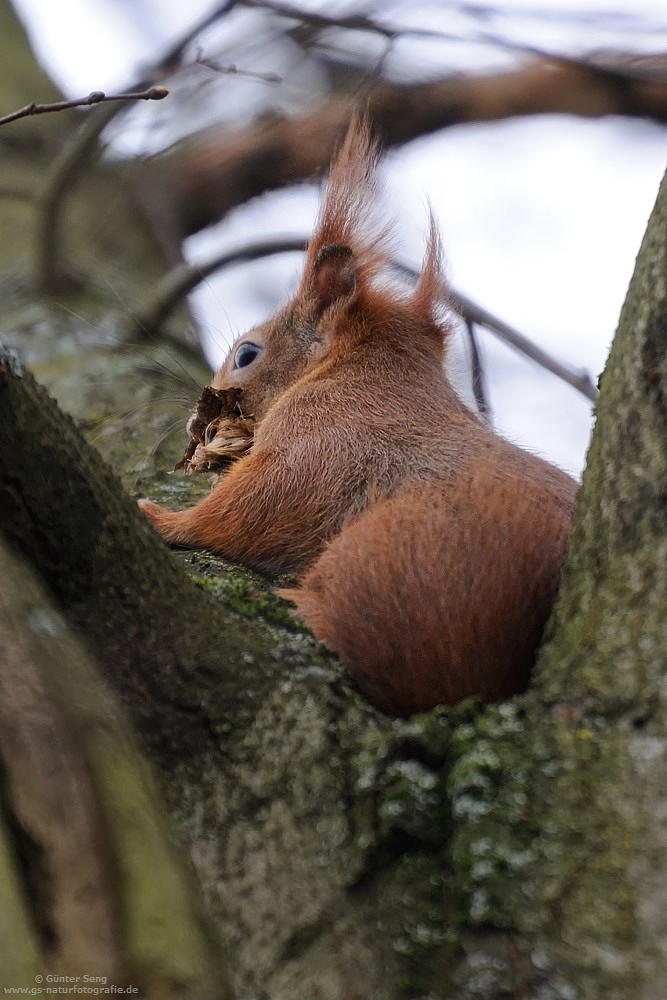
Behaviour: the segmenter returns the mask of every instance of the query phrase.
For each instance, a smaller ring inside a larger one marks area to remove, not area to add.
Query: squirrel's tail
[[[545,494],[540,482],[506,478],[492,467],[461,472],[454,483],[413,487],[374,506],[335,537],[296,589],[281,592],[296,604],[297,613],[328,646],[336,651],[359,687],[376,706],[390,714],[405,716],[475,695],[486,701],[509,697],[525,688],[556,592],[569,527],[571,499]]]

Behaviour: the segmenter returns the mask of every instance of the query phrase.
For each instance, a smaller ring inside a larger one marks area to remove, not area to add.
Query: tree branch
[[[379,83],[367,88],[364,99],[373,120],[387,146],[399,145],[423,135],[464,122],[496,121],[515,116],[560,113],[589,117],[622,114],[667,123],[667,81],[657,76],[638,74],[634,63],[628,71],[563,59],[537,59],[506,73],[458,75],[420,84]],[[347,98],[332,97],[311,113],[296,119],[278,118],[255,124],[239,133],[217,125],[182,141],[164,153],[135,165],[136,184],[165,185],[182,237],[198,231],[223,217],[230,209],[262,193],[317,176],[326,169],[335,144],[347,126],[353,105]]]
[[[68,618],[82,633],[117,690],[121,690],[148,745],[160,746],[166,759],[185,759],[218,745],[216,731],[243,725],[268,688],[281,681],[281,663],[290,660],[289,645],[277,638],[262,620],[242,621],[191,583],[163,543],[153,532],[110,470],[54,402],[5,349],[0,355],[0,518],[6,537],[25,555],[50,588]]]
[[[512,348],[568,384],[592,403],[596,403],[598,392],[589,372],[575,368],[559,360],[510,325],[499,319],[468,297],[452,289],[455,310],[460,312],[466,321],[486,328]]]
[[[106,102],[130,102],[142,100],[163,100],[169,93],[166,87],[156,86],[137,93],[124,93],[113,95],[108,95],[101,91],[93,91],[87,97],[60,101],[46,104],[31,103],[16,111],[0,117],[0,126],[4,125],[23,118],[48,113],[58,112],[75,108],[95,105]]]
[[[0,802],[0,841],[4,841],[3,862],[13,862],[3,879],[0,945],[0,987],[19,988],[41,982],[40,973],[99,975],[119,989],[137,986],[149,1000],[161,1000],[173,990],[192,1000],[216,1000],[227,995],[220,944],[213,949],[211,927],[203,923],[191,878],[178,858],[158,806],[152,775],[140,755],[115,697],[102,682],[88,656],[33,575],[0,536],[0,756],[2,779]],[[16,894],[6,890],[17,880]]]

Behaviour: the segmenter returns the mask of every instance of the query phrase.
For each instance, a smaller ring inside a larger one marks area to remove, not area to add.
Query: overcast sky
[[[422,140],[388,156],[386,172],[391,211],[398,219],[404,259],[417,265],[423,248],[427,199],[433,204],[442,229],[450,279],[457,288],[561,358],[596,375],[603,367],[638,248],[667,162],[667,130],[648,123],[615,119],[587,121],[557,115],[484,125],[462,126]],[[195,18],[214,5],[197,0],[144,0],[140,3],[126,0],[21,0],[18,4],[46,66],[66,93],[76,95],[125,85]],[[591,406],[572,389],[534,367],[484,333],[482,343],[495,425],[506,435],[579,475],[591,427]],[[663,0],[590,2],[582,7],[580,0],[526,0],[520,5],[504,5],[526,13],[511,20],[511,30],[536,44],[584,49],[628,45],[639,51],[666,47],[667,17]],[[209,352],[212,365],[218,364],[225,345],[237,333],[265,316],[298,275],[299,259],[293,255],[217,276],[197,295],[195,305],[210,336]],[[307,187],[258,200],[189,242],[189,252],[196,258],[225,242],[236,245],[265,233],[308,234],[317,204],[317,192]],[[420,17],[420,4],[394,4],[406,22]],[[577,23],[568,27],[546,15],[552,11],[573,10]],[[604,34],[598,18],[593,33],[584,12],[608,12]],[[448,8],[443,3],[429,11],[430,24],[446,18]],[[425,63],[440,56],[427,50],[422,53]],[[151,114],[149,104],[138,113]]]

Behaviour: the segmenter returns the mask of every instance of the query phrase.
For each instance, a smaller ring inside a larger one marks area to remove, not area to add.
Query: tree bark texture
[[[439,811],[431,812],[445,720],[429,721],[427,737],[379,716],[348,689],[337,666],[306,637],[227,614],[187,579],[73,425],[12,358],[4,354],[0,387],[0,508],[4,533],[42,573],[67,617],[84,636],[127,706],[163,778],[162,788],[183,839],[188,844],[212,911],[225,937],[236,948],[234,984],[240,995],[252,996],[270,982],[274,995],[295,996],[303,983],[331,980],[336,995],[393,995],[402,975],[391,941],[403,931],[404,910],[397,904],[408,887],[416,906],[429,883],[412,885],[413,858],[403,859],[387,885],[393,900],[389,918],[378,922],[373,902],[378,887],[362,888],[367,869],[392,863],[404,837],[429,853],[438,842]],[[41,461],[28,442],[42,439]],[[250,596],[248,603],[267,614],[265,605]],[[386,818],[376,813],[386,795]],[[350,803],[358,784],[361,800]]]
[[[118,689],[124,693],[145,740],[180,759],[191,750],[217,744],[212,727],[232,728],[260,702],[265,685],[275,683],[282,655],[279,641],[268,631],[236,619],[228,630],[229,617],[206,592],[193,586],[95,450],[82,439],[72,420],[65,416],[10,351],[0,354],[0,522],[6,537],[35,566]]]

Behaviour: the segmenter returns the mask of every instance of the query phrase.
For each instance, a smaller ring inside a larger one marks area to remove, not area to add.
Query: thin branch
[[[471,299],[461,293],[451,290],[456,311],[466,320],[490,330],[494,335],[525,356],[573,387],[592,403],[597,403],[598,391],[589,372],[583,369],[576,369],[560,361],[544,350],[514,328],[498,319]]]
[[[262,73],[258,71],[243,70],[234,64],[226,64],[205,57],[202,50],[198,48],[195,63],[204,67],[219,75],[228,75],[246,78],[254,81],[269,84],[283,84],[284,78],[275,73]]]
[[[156,331],[179,303],[210,275],[223,268],[286,252],[303,252],[307,244],[302,237],[284,236],[248,244],[237,250],[216,254],[207,261],[195,264],[180,264],[165,275],[151,295],[134,314],[133,322],[141,336]],[[597,390],[589,373],[561,362],[515,329],[497,318],[466,296],[443,284],[441,288],[441,297],[464,321],[469,327],[480,326],[486,329],[520,353],[571,386],[594,404],[597,399]],[[481,412],[488,412],[480,379],[481,366],[478,378],[473,373],[473,388],[476,398],[481,390]],[[413,280],[417,279],[417,270],[394,261],[393,266],[397,271]],[[476,346],[473,340],[473,360]]]
[[[589,373],[583,369],[576,369],[560,361],[537,345],[527,337],[508,324],[499,319],[468,297],[443,283],[441,287],[441,299],[449,304],[454,311],[463,319],[466,324],[479,326],[488,330],[501,340],[517,351],[574,388],[592,403],[597,403],[598,391]],[[393,266],[398,272],[414,281],[418,278],[418,273],[414,268],[394,261]]]
[[[175,65],[179,64],[182,53],[204,30],[229,13],[238,5],[239,0],[227,0],[198,21],[165,52],[156,64],[151,67],[148,71],[153,77],[163,75],[172,71]]]
[[[339,15],[330,15],[312,10],[303,9],[277,0],[245,0],[244,6],[269,11],[276,16],[298,21],[302,24],[324,29],[343,29],[355,31],[364,31],[380,35],[389,40],[405,37],[413,37],[429,39],[458,40],[458,36],[438,30],[405,26],[394,28],[365,14]]]
[[[148,101],[161,100],[168,96],[169,92],[167,88],[160,86],[155,86],[140,92],[124,93],[112,95],[108,95],[101,91],[93,91],[87,97],[43,104],[33,102],[7,115],[0,117],[0,126],[26,117],[95,105],[106,102],[126,102],[144,100]]]
[[[660,54],[655,57],[656,66],[648,67],[644,56],[630,56],[637,60],[638,65],[629,67],[627,53],[591,51],[588,56],[574,57],[516,40],[494,31],[472,27],[468,30],[461,28],[454,32],[410,26],[406,24],[394,27],[368,14],[332,15],[307,9],[279,0],[244,0],[243,6],[267,11],[278,17],[300,22],[300,26],[285,33],[295,38],[304,27],[314,30],[310,34],[330,29],[366,32],[384,37],[389,42],[407,38],[459,43],[466,45],[474,43],[541,60],[563,61],[583,70],[596,70],[621,80],[653,81],[658,84],[664,83],[664,57]],[[502,8],[481,8],[476,4],[456,4],[459,13],[473,22],[507,16],[509,12]],[[520,17],[544,19],[544,12],[526,10],[520,12]],[[577,14],[569,13],[563,18],[568,23],[577,23]],[[356,66],[351,61],[349,67]]]
[[[464,319],[470,350],[471,376],[472,390],[477,407],[481,415],[489,422],[491,421],[491,412],[485,385],[482,358],[472,321]]]
[[[142,303],[133,315],[133,325],[141,336],[149,336],[158,330],[174,309],[202,282],[217,271],[233,265],[246,263],[269,256],[289,252],[304,252],[307,242],[301,237],[286,236],[247,245],[236,251],[219,253],[215,255],[207,261],[195,264],[185,263],[177,265],[163,277],[149,297]]]

